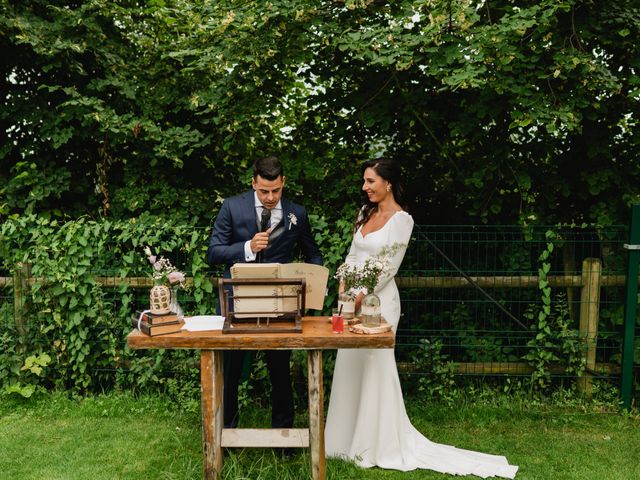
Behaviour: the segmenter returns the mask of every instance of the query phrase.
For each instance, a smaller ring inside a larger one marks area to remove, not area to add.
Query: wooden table
[[[340,334],[333,334],[328,317],[303,317],[301,334],[276,333],[244,334],[224,334],[220,331],[188,332],[151,337],[134,330],[127,336],[128,345],[133,349],[201,349],[201,401],[204,461],[204,479],[218,479],[222,469],[223,460],[222,447],[310,447],[312,478],[316,480],[325,480],[324,428],[322,362],[322,350],[342,348],[394,348],[395,338],[392,332],[373,335],[360,335],[347,332]],[[222,354],[223,350],[308,350],[309,427],[304,429],[223,429],[223,395]]]

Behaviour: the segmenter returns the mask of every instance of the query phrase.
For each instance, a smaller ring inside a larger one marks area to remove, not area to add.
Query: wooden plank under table
[[[324,429],[322,363],[322,351],[340,348],[394,348],[395,338],[392,332],[373,335],[360,335],[346,331],[340,335],[332,333],[329,317],[303,317],[302,322],[302,333],[224,334],[220,331],[188,332],[151,337],[134,330],[126,338],[131,349],[201,349],[201,399],[204,464],[204,479],[212,480],[220,477],[223,462],[222,447],[254,446],[310,447],[312,478],[316,480],[325,480]],[[223,350],[308,350],[309,429],[223,429],[222,382],[222,354]]]

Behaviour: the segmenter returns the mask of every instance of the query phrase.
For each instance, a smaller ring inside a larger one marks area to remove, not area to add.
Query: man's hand
[[[250,242],[250,247],[253,253],[257,253],[265,249],[268,245],[269,235],[272,229],[270,228],[263,232],[259,232],[254,236]]]

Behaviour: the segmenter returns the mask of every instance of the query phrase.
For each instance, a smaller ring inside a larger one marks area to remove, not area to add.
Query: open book
[[[272,263],[237,263],[230,268],[232,279],[305,279],[306,283],[305,298],[305,308],[322,310],[329,273],[328,268],[319,265],[304,263],[290,263],[286,264]],[[291,313],[297,311],[297,287],[293,285],[260,285],[256,286],[244,285],[240,286],[236,285],[233,289],[234,300],[234,311],[237,317],[242,316],[243,312],[261,312],[261,316],[279,316],[286,313]],[[256,296],[267,298],[251,298]]]

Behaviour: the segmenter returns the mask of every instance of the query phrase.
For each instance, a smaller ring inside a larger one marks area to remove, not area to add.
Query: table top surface
[[[302,333],[255,333],[248,334],[224,333],[220,331],[182,332],[151,337],[135,329],[127,336],[127,343],[131,349],[152,349],[156,348],[177,349],[234,350],[276,350],[358,348],[393,348],[395,344],[395,336],[393,332],[388,332],[376,334],[357,334],[348,332],[346,325],[344,333],[338,334],[332,332],[329,317],[322,317],[315,316],[302,318]]]

